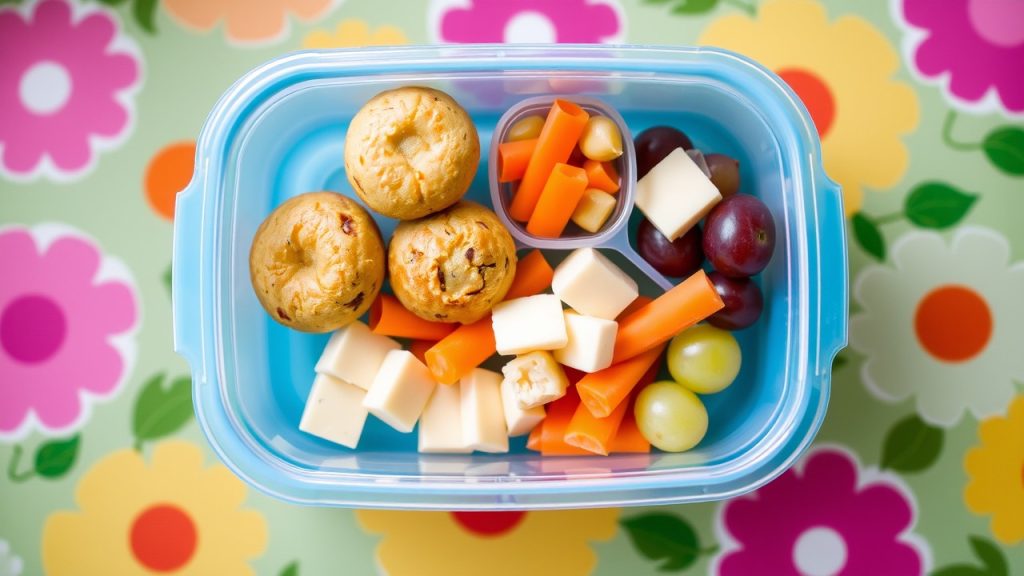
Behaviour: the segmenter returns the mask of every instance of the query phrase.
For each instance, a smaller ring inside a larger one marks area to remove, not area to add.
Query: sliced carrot
[[[564,437],[565,443],[600,455],[609,455],[611,440],[615,437],[629,406],[629,402],[621,402],[607,417],[597,418],[591,413],[587,406],[581,403],[577,408],[566,429]]]
[[[553,269],[544,257],[541,251],[536,249],[517,261],[516,274],[504,300],[509,300],[538,294],[550,287],[554,273]]]
[[[543,424],[543,420],[530,431],[526,444],[526,448],[530,450],[539,451],[541,447]]]
[[[528,232],[538,237],[557,238],[562,234],[587,187],[587,178],[584,169],[559,162],[553,169],[526,227]]]
[[[542,455],[586,455],[591,453],[578,447],[566,444],[564,438],[566,430],[580,404],[580,399],[573,386],[569,386],[565,396],[547,405],[547,413],[542,423],[540,448]]]
[[[439,341],[425,353],[426,363],[437,381],[446,384],[453,384],[496,353],[496,346],[490,314],[475,323],[460,326]],[[515,298],[537,294],[550,286],[553,270],[539,250],[535,250],[517,262],[517,272],[505,299]]]
[[[630,393],[638,384],[651,367],[656,364],[665,345],[661,343],[654,348],[635,357],[583,377],[576,386],[582,402],[594,417],[601,418],[609,416],[615,409],[627,399]]]
[[[653,301],[653,299],[643,295],[641,295],[636,298],[618,315],[617,320],[621,320],[647,304]]]
[[[537,146],[537,138],[533,139],[505,142],[498,145],[498,160],[499,182],[504,183],[520,180],[525,173],[528,164]]]
[[[374,333],[387,336],[429,340],[440,340],[456,329],[456,324],[433,322],[423,319],[410,312],[393,296],[381,293],[373,303],[370,310],[369,321],[369,326]]]
[[[610,453],[650,453],[650,444],[640,431],[638,427],[631,402],[615,436],[610,443]]]
[[[426,364],[426,351],[435,345],[437,341],[425,340],[413,340],[410,344],[408,350],[422,363]]]
[[[614,365],[651,349],[667,341],[675,335],[699,322],[724,307],[723,303],[713,285],[703,270],[699,270],[681,283],[670,289],[653,301],[620,320],[616,340],[613,358]]]
[[[588,159],[584,161],[583,166],[588,178],[588,187],[592,188],[596,188],[611,194],[616,193],[620,188],[620,178],[618,173],[614,166],[611,162],[602,162]]]
[[[536,146],[509,209],[510,216],[516,221],[525,222],[529,221],[554,166],[559,163],[565,163],[570,156],[589,118],[589,114],[579,106],[566,100],[556,99],[547,116]]]

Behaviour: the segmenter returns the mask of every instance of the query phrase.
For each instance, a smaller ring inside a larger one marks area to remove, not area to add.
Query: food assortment
[[[504,141],[498,145],[498,183],[512,185],[513,194],[508,210],[511,219],[525,224],[526,231],[533,236],[543,238],[560,238],[571,222],[588,233],[598,233],[608,221],[619,201],[614,195],[622,185],[615,163],[621,161],[624,152],[622,132],[616,122],[606,116],[592,115],[576,103],[563,99],[555,99],[545,117],[530,115],[516,121],[509,127]]]
[[[333,332],[314,369],[313,383],[299,426],[303,432],[355,449],[370,415],[402,433],[416,432],[421,453],[508,452],[509,438],[526,436],[526,447],[546,455],[584,455],[689,450],[701,443],[710,419],[699,395],[724,391],[739,375],[743,353],[731,331],[755,324],[765,304],[754,277],[766,267],[774,251],[775,233],[771,211],[755,197],[742,193],[737,160],[721,154],[703,154],[682,131],[666,125],[645,130],[634,140],[635,159],[625,153],[623,129],[611,117],[594,114],[568,99],[554,99],[546,115],[529,114],[499,132],[497,180],[508,187],[507,217],[535,237],[557,239],[571,226],[590,234],[599,233],[622,202],[632,202],[642,216],[637,231],[637,251],[655,270],[680,281],[657,297],[641,295],[637,281],[597,247],[571,250],[554,268],[540,249],[519,254],[512,236],[493,210],[465,199],[481,156],[473,119],[449,95],[431,88],[405,87],[377,94],[355,115],[346,133],[344,159],[348,182],[372,212],[400,220],[391,238],[383,239],[369,212],[342,194],[314,191],[288,200],[275,209],[257,231],[250,252],[251,280],[258,299],[273,319],[296,331]],[[635,163],[639,179],[627,198],[619,174],[624,163]],[[501,372],[481,367],[498,356]]]

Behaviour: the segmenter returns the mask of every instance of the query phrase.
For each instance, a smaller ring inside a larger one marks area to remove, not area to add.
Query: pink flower
[[[110,147],[128,134],[131,125],[132,93],[138,86],[141,75],[135,48],[126,37],[118,35],[118,25],[112,13],[91,3],[88,7],[71,6],[66,0],[44,0],[21,8],[5,7],[0,10],[0,52],[3,56],[0,68],[0,174],[16,179],[27,179],[42,173],[59,180],[83,174],[95,161],[98,150]]]
[[[431,18],[434,23],[435,36],[440,42],[471,43],[502,42],[593,43],[622,41],[624,34],[624,12],[615,0],[468,0],[434,0],[431,5]]]
[[[927,546],[910,532],[915,522],[913,498],[907,489],[891,481],[861,470],[853,456],[843,450],[829,448],[816,450],[804,458],[801,466],[792,469],[756,492],[724,503],[720,509],[718,524],[723,550],[715,560],[720,575],[768,574],[779,575],[887,574],[893,576],[924,574],[929,562]]]
[[[897,17],[908,31],[911,68],[924,79],[942,85],[950,98],[960,107],[970,109],[1001,109],[1013,114],[1024,114],[1024,3],[1019,0],[945,0],[939,8],[933,0],[894,0]]]
[[[17,227],[0,230],[0,249],[7,272],[0,281],[0,438],[21,436],[35,426],[56,435],[76,427],[86,419],[91,397],[111,397],[128,375],[134,354],[134,332],[139,316],[137,298],[128,273],[119,261],[102,255],[93,242],[62,227],[44,225],[30,229]]]

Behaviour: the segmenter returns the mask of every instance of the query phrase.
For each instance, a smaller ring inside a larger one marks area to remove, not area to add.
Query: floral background
[[[0,576],[23,574],[456,574],[467,573],[648,574],[936,574],[954,576],[1024,574],[1024,197],[1024,2],[1017,0],[530,0],[410,0],[397,7],[374,0],[0,0],[0,260],[8,272],[0,276]],[[219,464],[193,422],[187,365],[172,352],[169,273],[174,197],[191,176],[195,140],[206,114],[229,83],[259,62],[300,47],[484,41],[605,42],[720,45],[755,57],[786,80],[806,103],[822,139],[826,168],[846,194],[852,287],[850,347],[836,359],[831,409],[816,444],[795,468],[755,493],[729,502],[660,508],[489,514],[327,510],[289,506],[254,492]]]

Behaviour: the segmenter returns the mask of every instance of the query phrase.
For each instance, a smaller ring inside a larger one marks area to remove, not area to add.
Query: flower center
[[[473,534],[486,537],[502,535],[509,532],[521,523],[525,516],[525,511],[484,511],[482,512],[452,512],[453,518],[465,529]]]
[[[518,13],[507,22],[503,34],[505,43],[553,43],[557,41],[557,30],[549,18],[539,12],[529,11],[524,11]]]
[[[972,289],[964,286],[947,285],[938,287],[926,295],[919,303],[915,315],[915,329],[918,340],[927,352],[937,359],[947,362],[961,362],[973,358],[985,348],[991,336],[993,328],[993,320],[991,312],[985,300]]]
[[[820,526],[804,531],[797,540],[793,550],[793,560],[800,573],[809,576],[831,576],[839,573],[846,563],[847,557],[847,548],[844,540],[840,534],[831,528]]]
[[[1024,43],[1024,15],[1024,3],[1019,0],[970,0],[968,4],[968,14],[971,25],[982,38],[993,44],[1003,47],[1013,47]]]
[[[186,513],[176,506],[168,504],[157,504],[143,511],[133,522],[130,533],[130,547],[137,561],[147,569],[159,572],[169,572],[181,568],[191,560],[197,546],[197,532],[194,522]]]
[[[793,90],[800,98],[810,113],[820,137],[824,138],[833,124],[835,116],[835,101],[831,90],[819,76],[807,70],[796,68],[788,68],[776,72]]]
[[[46,296],[33,294],[20,297],[9,303],[0,316],[0,344],[9,355],[18,361],[29,364],[39,363],[49,359],[59,350],[65,338],[67,331],[66,319],[62,310],[53,300]]]
[[[56,62],[42,61],[31,66],[21,77],[19,91],[21,101],[26,108],[37,115],[48,115],[58,112],[68,101],[71,95],[72,87],[71,77],[66,68]]]

